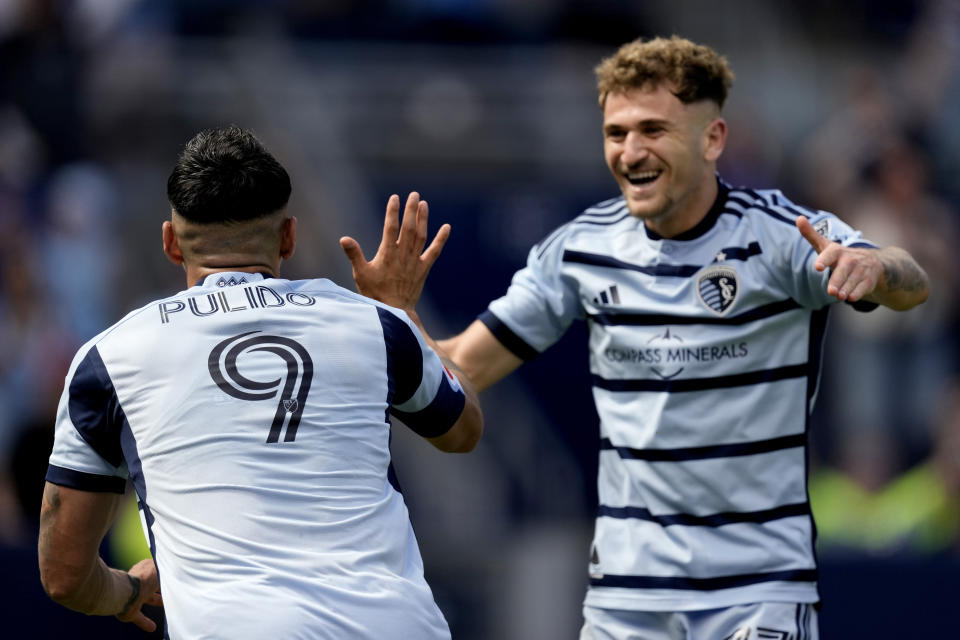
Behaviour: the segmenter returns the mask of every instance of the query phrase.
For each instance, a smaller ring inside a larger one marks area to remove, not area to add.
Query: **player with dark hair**
[[[734,77],[725,59],[707,47],[676,37],[630,42],[596,68],[606,162],[622,195],[591,207],[537,244],[503,296],[462,333],[440,343],[481,391],[555,343],[576,318],[588,322],[593,395],[600,418],[599,509],[589,561],[589,581],[581,639],[817,638],[817,573],[813,524],[806,489],[809,420],[818,385],[822,341],[830,302],[843,301],[865,309],[881,304],[904,311],[926,300],[928,276],[902,248],[878,248],[832,214],[795,205],[779,191],[732,187],[716,175],[728,131],[720,112]],[[355,239],[341,238],[360,292],[409,311],[417,302],[418,285],[395,286],[403,269],[378,257],[367,263]],[[423,272],[411,269],[406,278],[413,283]]]
[[[285,213],[291,189],[288,174],[250,132],[233,127],[201,132],[186,145],[167,184],[173,214],[163,225],[163,249],[169,260],[184,267],[189,289],[137,309],[83,346],[70,367],[60,405],[42,505],[39,556],[42,584],[55,601],[85,614],[114,615],[149,631],[156,627],[140,608],[145,604],[165,606],[167,637],[268,638],[450,638],[449,630],[427,584],[407,510],[392,473],[389,448],[391,413],[442,451],[467,452],[475,446],[482,432],[482,415],[469,381],[433,349],[406,313],[319,279],[291,281],[278,278],[281,261],[293,255],[297,220]],[[125,571],[107,567],[97,550],[116,513],[128,478],[135,488],[152,557]],[[417,255],[426,270],[438,256],[449,227],[425,250],[427,204],[411,193],[402,224],[391,227],[393,244]],[[387,218],[399,219],[399,198],[389,201]]]

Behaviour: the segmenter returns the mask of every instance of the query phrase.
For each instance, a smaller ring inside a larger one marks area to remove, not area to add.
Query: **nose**
[[[629,132],[624,141],[623,151],[621,155],[622,162],[629,167],[639,164],[646,158],[648,151],[643,141],[643,137],[635,132]]]

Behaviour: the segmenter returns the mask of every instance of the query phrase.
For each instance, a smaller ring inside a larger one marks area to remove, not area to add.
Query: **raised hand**
[[[800,215],[796,221],[796,225],[802,235],[819,254],[814,266],[818,272],[828,268],[833,269],[827,287],[828,294],[844,301],[855,302],[873,293],[881,282],[885,272],[885,267],[881,259],[880,250],[846,247],[830,240],[816,232],[806,217]]]
[[[368,263],[358,242],[350,236],[343,236],[339,242],[351,264],[358,292],[409,312],[413,311],[420,296],[427,276],[433,264],[439,256],[450,234],[450,224],[442,225],[430,245],[424,250],[427,238],[428,206],[426,201],[421,201],[418,193],[411,191],[406,202],[402,222],[399,221],[399,197],[392,194],[387,203],[382,239],[374,258]]]

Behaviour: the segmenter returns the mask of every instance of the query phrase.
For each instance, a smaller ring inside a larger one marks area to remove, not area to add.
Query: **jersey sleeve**
[[[435,352],[427,345],[421,333],[405,313],[391,309],[377,307],[383,329],[387,352],[387,364],[393,414],[415,432],[424,437],[436,437],[445,434],[459,418],[465,406],[466,396],[457,378],[446,369]]]
[[[46,480],[54,484],[87,491],[124,493],[127,473],[120,443],[125,418],[112,382],[96,346],[78,353],[67,376],[57,411],[54,446],[50,457]]]
[[[526,266],[515,274],[505,295],[489,304],[488,309],[477,318],[485,324],[503,345],[522,360],[530,360],[559,340],[573,321],[582,318],[584,313],[574,284],[562,276],[562,261],[565,242],[572,230],[572,223],[557,230],[529,251]]]
[[[803,306],[817,308],[836,302],[836,298],[827,294],[827,286],[832,270],[817,271],[814,266],[818,254],[804,237],[798,231],[792,235],[791,260],[791,271],[793,278],[794,298]],[[876,244],[863,238],[861,232],[854,229],[833,214],[825,211],[815,211],[809,216],[811,225],[819,234],[845,247],[878,248]],[[878,307],[875,303],[860,301],[851,305],[857,310],[868,311]]]
[[[865,239],[861,233],[830,212],[798,206],[777,190],[768,190],[760,193],[768,212],[775,218],[779,218],[789,226],[789,231],[782,227],[774,241],[780,246],[783,261],[782,268],[789,272],[784,284],[792,298],[805,307],[817,309],[838,301],[827,292],[827,284],[830,280],[830,270],[819,271],[813,266],[817,259],[817,252],[792,223],[799,216],[806,216],[817,233],[843,246],[877,249],[877,244]],[[858,311],[871,311],[878,306],[874,303],[861,300],[851,304]]]

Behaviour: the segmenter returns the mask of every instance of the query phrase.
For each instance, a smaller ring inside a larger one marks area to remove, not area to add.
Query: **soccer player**
[[[600,420],[599,509],[589,561],[589,588],[585,601],[581,639],[816,638],[818,593],[813,524],[806,492],[809,419],[817,389],[823,336],[830,302],[842,301],[863,309],[880,304],[904,311],[927,299],[928,276],[904,250],[877,247],[832,214],[795,205],[778,190],[732,187],[718,176],[716,166],[729,132],[720,112],[734,77],[725,59],[707,47],[676,37],[629,42],[597,67],[605,158],[622,194],[591,207],[535,245],[507,291],[462,333],[439,343],[481,391],[556,342],[576,318],[588,322],[593,393]],[[413,308],[415,285],[396,288],[397,266],[389,265],[392,282],[381,277],[388,264],[379,257],[368,263],[354,238],[340,240],[352,264],[359,291],[404,309]]]
[[[407,314],[320,279],[291,281],[278,278],[279,266],[295,251],[296,219],[285,212],[291,188],[287,172],[250,132],[232,127],[202,132],[187,143],[167,183],[173,215],[161,228],[166,257],[185,268],[188,289],[134,311],[80,348],[66,378],[42,504],[39,557],[43,586],[55,601],[86,614],[113,615],[149,631],[156,626],[141,610],[142,604],[164,604],[168,638],[450,638],[448,626],[425,580],[417,543],[390,464],[391,412],[441,451],[471,451],[482,433],[482,415],[470,382],[432,348]],[[128,477],[135,488],[152,556],[127,572],[107,567],[97,549],[115,514]],[[426,269],[438,256],[449,227],[424,252],[428,209],[414,194],[393,243],[417,254]],[[397,220],[400,200],[392,198],[387,214]]]

